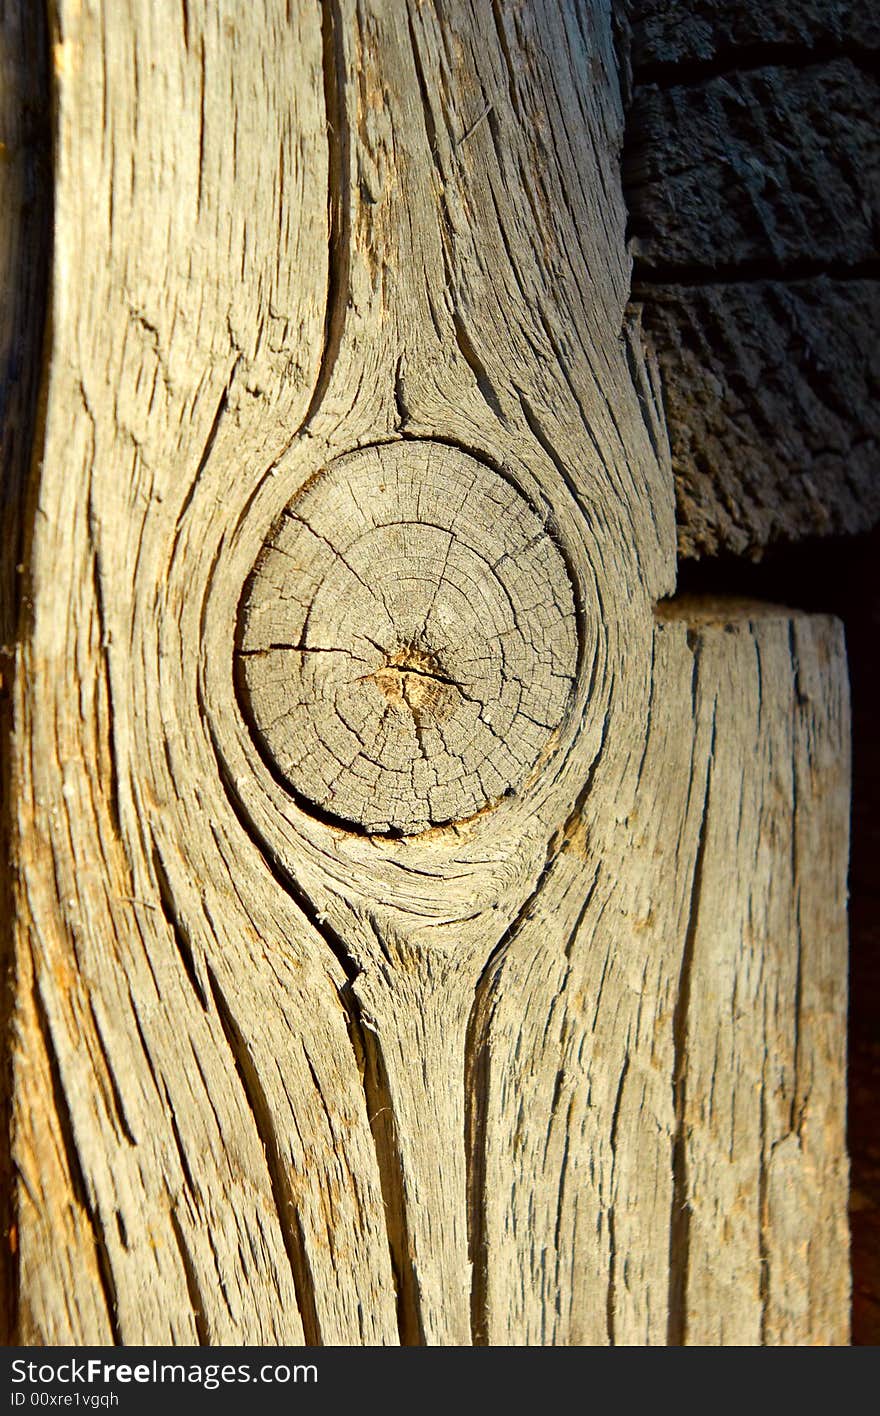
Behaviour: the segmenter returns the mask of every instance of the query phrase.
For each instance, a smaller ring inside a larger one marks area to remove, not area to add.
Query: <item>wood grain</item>
[[[683,1241],[678,1220],[700,1161],[702,1053],[727,999],[706,986],[706,1034],[688,996],[702,985],[688,890],[711,856],[698,824],[748,785],[743,837],[768,832],[758,874],[740,864],[717,884],[727,954],[767,957],[758,1001],[779,998],[780,1020],[751,1011],[724,1066],[724,1109],[740,1101],[740,1072],[763,1047],[769,1126],[766,1152],[747,1111],[742,1165],[753,1217],[731,1256],[767,1275],[763,1339],[840,1341],[846,1253],[840,1234],[843,861],[847,772],[842,646],[833,625],[748,624],[708,631],[719,662],[700,680],[687,625],[656,625],[653,606],[675,587],[674,496],[656,375],[631,314],[613,16],[607,6],[358,3],[226,5],[55,0],[51,31],[57,116],[55,249],[45,419],[34,476],[12,744],[16,987],[14,1116],[21,1342],[313,1345],[696,1341],[713,1323],[717,1293],[700,1278],[698,1233]],[[304,650],[360,646],[376,639],[352,711],[391,696],[413,763],[422,713],[472,725],[455,753],[425,740],[426,763],[452,763],[453,798],[445,805],[410,770],[406,790],[386,793],[384,743],[372,795],[323,774],[312,743],[291,754],[289,732],[328,731],[349,679],[308,680]],[[738,928],[804,842],[820,895],[798,920],[795,885],[778,877],[787,938]],[[731,721],[726,763],[709,802],[715,695]],[[518,699],[507,701],[494,635],[507,646]],[[772,674],[743,680],[766,640]],[[383,532],[361,567],[357,528]],[[508,762],[486,725],[503,712]],[[807,1159],[822,1195],[802,1204]],[[727,1215],[708,1189],[719,1244]],[[809,1232],[808,1263],[790,1236]]]
[[[648,728],[639,749],[604,759],[587,798],[571,821],[541,891],[485,976],[478,997],[474,1052],[485,1093],[473,1126],[485,1163],[481,1221],[486,1264],[479,1292],[478,1329],[489,1343],[673,1344],[846,1343],[848,1330],[848,1268],[844,1216],[846,1183],[842,1101],[846,972],[845,892],[848,702],[841,632],[837,623],[749,604],[672,602],[655,629]],[[814,1205],[835,1211],[817,1249]]]
[[[466,819],[519,787],[563,717],[577,671],[578,650],[573,593],[563,558],[538,513],[489,467],[440,443],[408,442],[405,446],[376,447],[337,461],[286,508],[257,564],[246,598],[238,654],[245,705],[269,761],[279,767],[289,788],[312,804],[372,833],[412,833]]]
[[[9,1138],[11,1076],[10,1019],[13,1002],[12,880],[7,866],[10,856],[10,764],[8,747],[12,725],[12,678],[19,615],[26,499],[34,442],[46,307],[52,212],[47,34],[43,12],[18,0],[0,2],[0,862],[0,1034],[4,1041],[0,1071],[0,1329],[5,1335],[13,1331],[16,1296],[15,1267],[16,1226]],[[59,1231],[68,1222],[69,1214],[58,1218]],[[60,1149],[60,1138],[56,1132],[53,1145]]]

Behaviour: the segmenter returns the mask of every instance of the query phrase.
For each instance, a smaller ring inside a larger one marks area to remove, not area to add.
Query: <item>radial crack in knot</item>
[[[579,656],[574,596],[563,556],[528,500],[510,481],[474,458],[447,445],[411,442],[361,450],[336,461],[306,484],[275,524],[245,589],[240,609],[237,674],[242,709],[262,754],[299,802],[354,829],[374,833],[411,834],[473,816],[517,789],[548,747],[567,710]],[[332,644],[336,653],[311,652]]]

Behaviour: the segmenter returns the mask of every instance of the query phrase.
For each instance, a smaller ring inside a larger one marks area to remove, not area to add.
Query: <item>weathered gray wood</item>
[[[197,625],[204,586],[186,544],[211,545],[195,486],[214,503],[212,476],[196,478],[207,445],[226,487],[267,438],[261,384],[273,398],[275,447],[303,417],[322,356],[327,270],[327,142],[320,15],[278,4],[240,21],[205,9],[61,8],[52,16],[58,115],[52,339],[43,462],[27,579],[35,613],[19,663],[17,794],[20,1036],[16,1057],[15,1161],[19,1169],[21,1341],[198,1341],[384,1341],[396,1337],[393,1284],[366,1110],[336,989],[345,975],[313,952],[314,930],[271,879],[259,853],[246,863],[241,829],[225,802],[209,738],[180,713],[180,677],[194,690],[198,648],[180,646],[180,622]],[[309,1275],[335,1248],[350,1255],[333,1279],[310,1288]],[[167,713],[156,703],[175,638],[179,668]],[[53,1173],[53,1116],[64,1138],[59,1189],[43,1190]],[[57,1082],[37,1093],[30,1082],[42,1046]],[[172,873],[188,840],[195,849],[183,898]],[[238,420],[234,463],[219,436]],[[204,935],[223,940],[205,965]],[[237,1024],[243,987],[250,1024]]]
[[[732,1105],[746,1107],[739,1167],[751,1208],[724,1261],[761,1273],[764,1341],[840,1341],[845,1335],[841,1112],[846,751],[843,650],[834,627],[788,619],[707,630],[655,624],[654,604],[675,585],[673,493],[656,378],[631,317],[620,160],[623,127],[610,6],[351,3],[289,7],[278,0],[236,11],[58,0],[52,12],[57,115],[55,256],[46,401],[15,685],[14,820],[16,1010],[14,1132],[22,1342],[395,1343],[699,1341],[715,1319],[719,1296],[696,1262],[701,1242],[729,1243],[723,1173],[691,1183]],[[780,1016],[749,1013],[719,1074],[720,1122],[698,1110],[704,1058],[729,999],[713,986],[713,947],[734,970],[765,960],[756,996]],[[700,846],[700,816],[723,836],[742,801],[742,847],[760,836],[767,855],[712,882],[712,843]],[[379,694],[398,717],[378,748],[374,800],[354,783],[364,721]],[[339,781],[289,740],[345,728]],[[306,656],[358,643],[366,678],[305,667]],[[802,908],[787,868],[807,850],[822,904]],[[760,1054],[770,1124],[756,1133],[755,1084],[739,1075]],[[420,735],[426,766],[455,784],[447,806],[416,768]],[[709,728],[716,697],[731,725],[722,763]],[[789,934],[766,934],[758,906],[771,897]],[[682,1204],[706,1205],[692,1236],[681,1236]],[[688,891],[704,877],[708,904],[696,923]],[[694,674],[703,637],[712,640],[712,672]],[[509,761],[485,728],[500,712]],[[415,765],[386,791],[395,753]],[[825,657],[822,675],[795,669],[810,651]],[[813,1275],[788,1236],[807,1232]],[[822,1190],[811,1210],[803,1199],[808,1168]],[[745,678],[766,651],[770,679]]]
[[[635,750],[604,758],[584,802],[569,822],[542,889],[480,986],[474,1056],[487,1088],[472,1130],[486,1161],[481,1221],[490,1262],[479,1291],[481,1331],[489,1342],[780,1344],[847,1342],[848,1306],[843,1081],[846,978],[845,923],[848,698],[840,626],[757,605],[683,603],[655,629],[647,737]]]
[[[679,547],[681,555],[754,554],[773,543],[801,537],[863,532],[880,520],[880,412],[877,399],[876,333],[880,319],[880,287],[876,281],[823,278],[790,282],[774,280],[636,287],[646,329],[657,348],[676,483]]]
[[[849,701],[841,628],[832,620],[785,617],[771,608],[684,604],[661,631],[693,654],[696,715],[708,737],[701,825],[696,851],[674,1026],[677,1053],[675,1173],[679,1266],[670,1316],[670,1336],[689,1344],[810,1344],[847,1341],[849,1294],[847,1255],[844,1070],[835,1062],[845,1051],[847,814],[848,782],[840,767],[848,752]],[[816,1247],[808,1236],[822,1231],[826,1242]]]

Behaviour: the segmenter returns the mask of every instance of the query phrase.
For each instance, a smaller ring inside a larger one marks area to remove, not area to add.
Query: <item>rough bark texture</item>
[[[878,231],[880,227],[880,142],[877,135],[877,21],[871,7],[820,3],[794,7],[690,3],[665,8],[641,0],[631,6],[631,88],[625,168],[637,298],[661,365],[678,496],[679,550],[685,557],[730,552],[757,555],[776,540],[867,530],[880,518],[880,429],[877,412]]]
[[[57,0],[51,12],[57,120],[55,251],[45,417],[32,484],[12,745],[15,927],[14,1144],[20,1342],[398,1344],[845,1341],[848,1321],[842,1121],[847,732],[844,648],[836,625],[743,606],[654,618],[676,577],[672,483],[655,372],[626,309],[630,274],[620,173],[623,119],[609,6],[360,3],[160,6]]]

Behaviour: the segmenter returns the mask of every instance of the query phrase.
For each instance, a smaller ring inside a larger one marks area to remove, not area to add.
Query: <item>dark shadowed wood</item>
[[[880,78],[847,57],[824,63],[819,56],[807,67],[773,66],[734,72],[696,82],[639,85],[630,116],[625,170],[634,253],[642,279],[662,279],[666,271],[699,270],[722,281],[732,268],[755,267],[780,276],[836,267],[843,271],[876,259],[880,204],[880,149],[875,115],[880,107]]]
[[[12,1005],[12,881],[7,866],[10,854],[10,765],[11,697],[24,553],[22,541],[43,343],[51,227],[51,176],[47,38],[43,10],[22,0],[0,2],[0,863],[0,1036],[3,1040],[0,1087],[0,1330],[8,1337],[15,1323],[17,1232],[10,1151],[11,1051],[8,1045]],[[59,1228],[67,1221],[59,1215]]]
[[[667,420],[675,467],[680,547],[682,555],[751,554],[775,541],[862,531],[880,518],[880,409],[875,337],[880,317],[880,285],[872,280],[838,280],[822,277],[811,280],[765,280],[691,285],[637,286],[637,295],[645,301],[644,321],[660,352]]]
[[[828,57],[833,51],[858,51],[870,55],[880,47],[880,19],[874,6],[861,0],[762,0],[683,0],[680,4],[667,0],[628,0],[627,8],[632,20],[633,62],[641,72],[687,64],[737,67],[746,51],[751,57],[759,53],[764,60],[775,50],[777,58]]]
[[[880,147],[877,130],[877,20],[872,8],[825,2],[796,6],[694,3],[662,8],[649,0],[631,6],[631,84],[625,169],[637,297],[661,367],[676,484],[680,553],[693,557],[727,551],[757,555],[774,541],[867,530],[880,516],[876,348]]]

